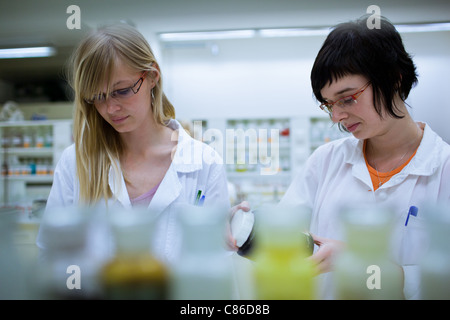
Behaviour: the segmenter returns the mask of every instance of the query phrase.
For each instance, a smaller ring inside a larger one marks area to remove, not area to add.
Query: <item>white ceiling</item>
[[[8,1],[2,0],[0,4],[0,47],[43,45],[51,44],[57,47],[59,54],[52,58],[22,59],[0,61],[0,79],[15,81],[22,79],[53,77],[61,72],[62,67],[73,47],[87,31],[100,25],[125,20],[133,24],[147,36],[168,31],[192,31],[249,28],[319,26],[331,26],[337,23],[357,18],[366,12],[368,6],[375,3],[380,7],[381,13],[395,23],[412,23],[445,21],[450,22],[450,1],[446,0],[376,0],[317,0],[313,1],[295,0],[165,0],[161,1],[127,0],[24,0]],[[70,14],[66,13],[67,7],[73,4],[79,5],[81,12],[82,30],[69,30],[65,25]]]

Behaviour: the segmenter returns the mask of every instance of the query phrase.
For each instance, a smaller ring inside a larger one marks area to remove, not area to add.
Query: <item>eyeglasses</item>
[[[134,95],[138,93],[147,73],[148,72],[144,72],[136,83],[130,87],[115,90],[110,93],[109,96],[117,101],[122,101],[129,98]],[[106,102],[107,98],[105,93],[103,93],[96,96],[95,96],[91,99],[85,99],[85,102],[89,104],[102,104]]]
[[[370,84],[371,83],[370,81],[366,84],[354,94],[342,98],[334,102],[326,102],[322,103],[319,107],[324,111],[331,116],[332,115],[333,107],[336,106],[346,108],[346,107],[350,107],[358,102],[357,101],[357,100]]]

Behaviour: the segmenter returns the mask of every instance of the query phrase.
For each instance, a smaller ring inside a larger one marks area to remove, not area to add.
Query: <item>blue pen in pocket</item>
[[[203,204],[205,199],[205,195],[202,195],[199,201],[198,202],[198,206],[202,206]]]
[[[412,215],[416,217],[417,217],[418,212],[418,208],[415,206],[411,206],[409,209],[407,217],[405,222],[405,226],[407,226],[409,219],[410,215]]]

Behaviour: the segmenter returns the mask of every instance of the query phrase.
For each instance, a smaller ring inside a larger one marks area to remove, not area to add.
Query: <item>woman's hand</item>
[[[309,258],[315,263],[319,274],[328,272],[332,271],[334,263],[334,259],[336,255],[345,247],[345,243],[341,241],[337,240],[320,237],[316,235],[311,234],[313,238],[315,244],[319,246],[319,249]]]
[[[237,211],[242,209],[245,213],[251,210],[249,203],[246,201],[244,201],[239,204],[231,208],[229,213],[229,217],[226,228],[227,228],[226,235],[226,243],[228,248],[233,251],[237,251],[240,249],[239,248],[236,244],[236,239],[232,236],[231,229],[231,221],[234,215]]]

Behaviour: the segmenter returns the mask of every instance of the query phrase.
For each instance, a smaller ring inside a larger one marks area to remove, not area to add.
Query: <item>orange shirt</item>
[[[369,171],[374,190],[375,191],[383,184],[384,184],[403,169],[411,160],[417,152],[417,148],[414,152],[407,161],[406,161],[401,165],[393,170],[388,172],[377,172],[377,170],[371,166],[369,164],[366,157],[366,141],[364,141],[363,151],[366,164],[367,167]]]

